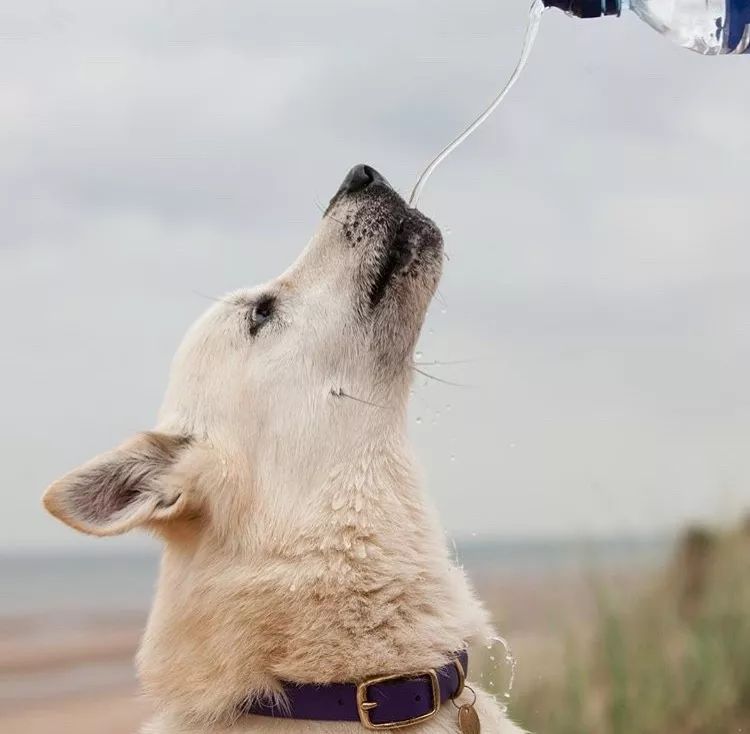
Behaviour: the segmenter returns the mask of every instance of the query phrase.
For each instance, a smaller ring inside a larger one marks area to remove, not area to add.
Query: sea
[[[0,618],[51,613],[100,613],[137,614],[147,609],[152,596],[158,570],[158,554],[153,552],[85,553],[0,553]],[[563,570],[586,570],[657,565],[666,558],[673,543],[672,537],[660,536],[645,538],[526,540],[513,541],[489,539],[450,540],[449,545],[456,560],[470,575],[487,577],[497,573],[531,575]]]

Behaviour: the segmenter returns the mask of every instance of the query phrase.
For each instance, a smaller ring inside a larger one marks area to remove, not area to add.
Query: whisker
[[[314,199],[315,206],[320,210],[321,214],[326,215],[326,209],[316,196]],[[345,223],[334,217],[330,214],[328,214],[328,218],[337,223],[342,227],[344,227]]]
[[[423,370],[413,365],[412,369],[419,374],[423,376],[436,382],[450,386],[463,388],[470,387],[464,384],[453,382],[440,378],[430,374]]]
[[[451,366],[475,363],[479,361],[478,359],[469,359],[465,360],[460,360],[446,361],[438,360],[427,362],[419,362],[415,361],[414,365],[425,367],[426,366]]]
[[[329,213],[327,216],[329,219],[338,224],[342,227],[346,227],[346,224]],[[321,212],[325,216],[326,211],[320,203],[316,200],[315,202],[316,206]]]
[[[196,295],[205,299],[232,306],[236,306],[237,304],[225,298],[212,296],[208,295],[196,290],[192,289],[191,292]]]
[[[374,407],[385,410],[389,410],[388,406],[383,406],[351,395],[347,393],[340,387],[337,391],[335,388],[331,388],[331,395],[335,397],[346,398],[359,403],[372,407]]]

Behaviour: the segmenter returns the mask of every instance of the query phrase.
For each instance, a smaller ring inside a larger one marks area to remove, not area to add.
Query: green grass
[[[688,531],[677,546],[672,561],[632,598],[597,587],[597,607],[593,625],[587,621],[588,637],[571,628],[561,671],[515,691],[510,713],[517,722],[539,734],[750,734],[750,525],[730,533],[717,534],[699,528]]]

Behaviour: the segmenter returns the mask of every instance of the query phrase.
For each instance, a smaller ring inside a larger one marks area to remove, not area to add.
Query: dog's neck
[[[411,459],[401,446],[383,440],[363,444],[352,461],[336,466],[318,488],[307,488],[306,502],[282,508],[268,496],[257,507],[256,521],[246,530],[245,546],[204,538],[199,542],[175,538],[168,545],[163,559],[159,589],[138,660],[144,685],[161,709],[186,721],[230,720],[244,698],[272,694],[283,680],[317,683],[356,680],[386,672],[408,671],[441,665],[445,655],[488,632],[485,613],[475,600],[463,574],[450,562],[442,533],[418,483]]]

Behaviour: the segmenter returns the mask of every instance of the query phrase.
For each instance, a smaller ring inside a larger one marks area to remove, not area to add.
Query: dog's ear
[[[150,432],[140,434],[116,449],[101,455],[52,484],[43,495],[44,507],[55,517],[81,532],[101,536],[117,535],[136,527],[175,519],[185,512],[188,503],[184,487],[173,471],[192,442],[191,437]]]

